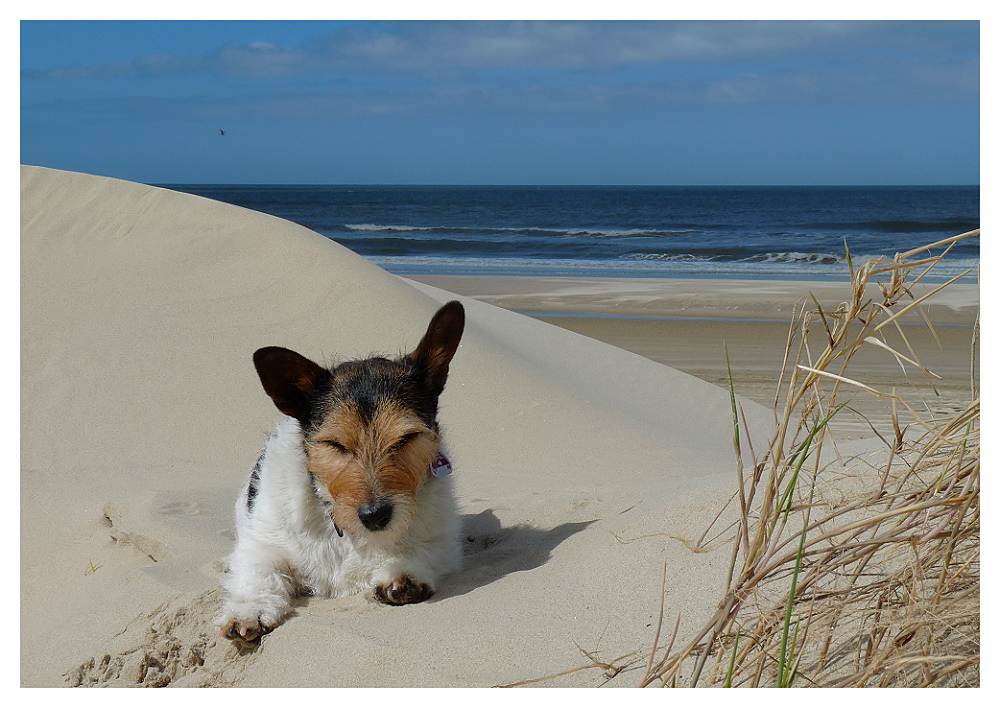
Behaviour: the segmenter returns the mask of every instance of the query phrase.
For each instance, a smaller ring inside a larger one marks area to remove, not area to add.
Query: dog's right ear
[[[266,347],[256,351],[253,356],[254,364],[264,389],[280,411],[301,421],[307,417],[313,392],[322,379],[329,376],[329,371],[294,351],[280,347]]]
[[[459,301],[452,301],[447,303],[436,312],[416,350],[409,357],[420,367],[427,382],[436,395],[441,394],[446,382],[450,363],[456,352],[464,330],[465,319],[464,308]]]

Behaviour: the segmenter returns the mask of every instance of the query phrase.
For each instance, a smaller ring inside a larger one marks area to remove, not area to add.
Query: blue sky
[[[978,22],[203,22],[20,22],[21,162],[152,183],[663,184],[979,184],[980,43]]]

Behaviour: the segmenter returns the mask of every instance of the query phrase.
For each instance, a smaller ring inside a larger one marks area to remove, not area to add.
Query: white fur
[[[222,584],[227,594],[218,624],[222,629],[234,625],[266,630],[280,624],[291,611],[291,599],[298,595],[337,597],[367,591],[405,575],[434,589],[445,574],[456,569],[460,559],[456,505],[450,479],[429,477],[420,485],[416,497],[416,513],[403,532],[379,537],[378,532],[365,536],[339,535],[307,469],[302,435],[298,420],[286,418],[267,441],[260,465],[258,488],[251,512],[247,508],[248,480],[236,503],[237,544],[229,560],[229,571]]]

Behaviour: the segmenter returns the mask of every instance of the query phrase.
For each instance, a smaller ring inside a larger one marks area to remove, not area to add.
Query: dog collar
[[[433,477],[443,477],[452,473],[453,469],[449,460],[439,451],[436,453],[435,457],[430,466],[430,470]]]

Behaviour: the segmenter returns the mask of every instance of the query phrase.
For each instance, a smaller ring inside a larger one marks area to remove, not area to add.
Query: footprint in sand
[[[190,687],[231,686],[236,682],[247,665],[255,659],[256,650],[219,638],[212,621],[220,606],[219,590],[210,590],[187,602],[182,598],[177,598],[132,621],[125,630],[111,640],[108,651],[89,658],[64,674],[66,685],[73,687]]]

